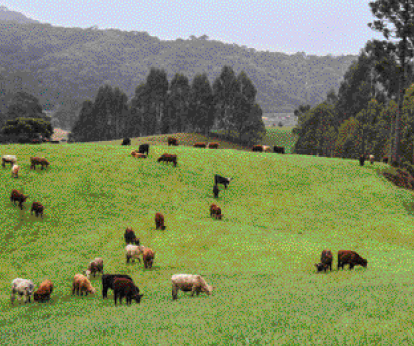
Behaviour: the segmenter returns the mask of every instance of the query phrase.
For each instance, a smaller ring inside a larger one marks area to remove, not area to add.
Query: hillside
[[[2,153],[16,154],[22,169],[19,179],[11,179],[9,169],[1,170],[3,184],[0,189],[4,205],[0,218],[2,229],[0,233],[0,327],[3,343],[7,345],[47,344],[74,345],[186,344],[191,345],[271,344],[286,345],[340,345],[409,344],[414,342],[412,322],[414,315],[411,277],[414,270],[412,193],[393,186],[376,172],[387,167],[381,163],[360,167],[356,160],[331,159],[308,156],[256,153],[233,150],[203,150],[184,147],[151,146],[149,159],[137,160],[129,156],[131,146],[84,144],[31,146],[23,145],[2,146]],[[92,285],[97,288],[96,296],[71,296],[72,276],[85,270],[87,263],[95,257],[103,257],[105,273],[124,273],[131,276],[144,294],[141,304],[114,306],[112,290],[107,300],[102,300],[100,277],[92,278]],[[15,277],[30,278],[37,284],[48,277],[56,284],[50,303],[10,304],[10,283]],[[191,297],[181,292],[177,301],[171,299],[171,275],[177,273],[203,274],[208,283],[217,287],[212,296]],[[144,270],[142,264],[125,264],[123,232],[130,225],[144,244],[157,252],[152,270]],[[368,267],[336,271],[336,252],[341,249],[352,249],[368,260]],[[318,263],[322,249],[331,249],[334,254],[334,271],[316,275],[314,263]],[[219,199],[214,201],[211,191],[214,173],[234,178],[227,189],[221,188]],[[30,195],[23,211],[11,204],[7,196],[14,187]],[[29,156],[45,156],[52,163],[48,170],[29,170]],[[157,157],[164,152],[176,153],[179,158],[177,167],[156,162]],[[30,216],[29,208],[34,199],[45,204],[44,220]],[[213,201],[222,208],[224,217],[221,221],[210,218],[208,208]],[[156,212],[164,213],[167,230],[155,231],[154,216]]]

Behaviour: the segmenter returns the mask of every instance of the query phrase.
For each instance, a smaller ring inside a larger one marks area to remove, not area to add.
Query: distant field
[[[381,163],[360,167],[358,161],[297,155],[282,155],[232,150],[195,149],[187,146],[170,147],[152,142],[149,159],[134,160],[128,153],[139,143],[135,138],[131,147],[98,143],[35,146],[15,144],[0,146],[2,154],[16,154],[22,169],[17,180],[10,178],[10,168],[0,170],[3,209],[0,215],[0,331],[1,345],[317,345],[414,345],[414,291],[412,277],[414,272],[413,193],[393,186],[377,173],[391,168]],[[85,270],[88,262],[96,257],[103,257],[105,273],[123,273],[131,276],[144,294],[141,304],[114,306],[112,290],[103,301],[100,276],[91,280],[98,294],[80,297],[71,295],[72,276]],[[37,285],[47,277],[56,283],[51,302],[10,305],[10,282],[17,277],[32,279]],[[192,297],[181,292],[177,301],[171,299],[171,275],[178,273],[202,274],[217,290],[210,296]],[[144,270],[143,264],[125,264],[123,232],[130,225],[144,244],[155,250],[156,256],[152,270]],[[341,249],[352,249],[368,260],[368,267],[337,271],[337,251]],[[331,249],[334,254],[334,271],[316,275],[314,264],[319,261],[322,249]],[[217,174],[233,178],[227,190],[222,187],[218,201],[212,198],[213,175]],[[23,211],[11,204],[8,198],[12,189],[19,189],[30,195]],[[52,165],[46,170],[30,170],[29,158],[36,155],[47,157]],[[30,216],[30,205],[35,199],[45,205],[44,220]],[[156,163],[156,159],[164,152],[178,154],[178,166]],[[208,210],[213,201],[220,206],[224,215],[221,221],[210,218]],[[155,231],[154,216],[157,211],[165,215],[166,231]],[[288,133],[275,129],[268,140],[286,140],[289,145]],[[184,142],[190,144],[192,139],[177,135]]]

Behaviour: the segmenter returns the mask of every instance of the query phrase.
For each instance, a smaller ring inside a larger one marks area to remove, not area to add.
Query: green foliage
[[[168,99],[168,113],[165,120],[168,121],[168,126],[163,133],[167,133],[184,132],[191,131],[192,127],[193,127],[189,117],[190,89],[188,78],[182,74],[176,73],[171,82],[169,90]]]
[[[355,158],[359,157],[360,153],[360,139],[358,136],[358,129],[360,125],[357,120],[353,116],[343,122],[339,128],[338,132],[338,136],[335,145],[335,157],[350,158]]]
[[[26,118],[39,118],[44,119],[47,117],[43,113],[42,107],[40,104],[38,99],[34,96],[24,91],[22,91],[14,94],[9,103],[8,111],[6,115],[6,119],[14,119],[23,117]]]
[[[17,118],[13,120],[7,120],[6,123],[2,129],[2,132],[7,135],[11,134],[20,135],[18,134],[31,135],[40,134],[46,138],[50,138],[53,133],[53,129],[50,122],[43,119],[35,118]]]

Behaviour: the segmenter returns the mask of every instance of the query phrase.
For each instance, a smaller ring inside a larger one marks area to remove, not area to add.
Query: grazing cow
[[[156,161],[161,162],[161,161],[166,162],[173,162],[174,166],[178,165],[177,164],[177,155],[170,154],[166,153],[165,153],[161,155],[161,157]]]
[[[128,244],[132,243],[136,245],[140,245],[140,241],[138,237],[137,239],[136,236],[132,229],[133,228],[127,228],[124,234],[124,238],[127,245]]]
[[[131,141],[130,138],[124,138],[122,143],[120,144],[123,145],[131,145]]]
[[[264,145],[263,146],[263,152],[271,152],[271,150],[270,146]]]
[[[274,153],[278,153],[285,154],[285,148],[281,146],[274,146]]]
[[[143,159],[147,158],[147,155],[143,154],[144,153],[139,153],[135,151],[130,153],[132,154],[131,155],[136,158],[145,158]]]
[[[35,215],[37,218],[40,213],[42,219],[43,217],[44,206],[39,202],[33,202],[31,209],[31,214],[32,216],[34,210],[35,211]]]
[[[253,152],[263,152],[263,146],[261,145],[254,145],[252,149]]]
[[[45,165],[47,169],[47,167],[51,164],[44,158],[34,157],[30,157],[31,164],[30,169],[35,169],[36,164],[37,165],[41,165],[42,169],[41,167],[42,171]]]
[[[342,250],[338,251],[338,271],[341,266],[342,270],[345,264],[349,264],[349,267],[351,271],[355,265],[360,265],[364,267],[367,267],[367,260],[362,258],[361,256],[354,251],[345,250]]]
[[[204,142],[198,142],[194,144],[193,147],[198,148],[206,148],[206,143]]]
[[[360,166],[364,166],[365,158],[365,156],[364,155],[360,155],[359,162],[360,162]]]
[[[139,150],[138,152],[142,154],[146,153],[147,157],[149,154],[149,149],[150,145],[148,144],[142,144],[139,146]]]
[[[155,253],[152,249],[145,247],[143,252],[143,256],[144,268],[152,268],[153,261],[155,257]]]
[[[321,263],[326,266],[329,267],[330,271],[332,271],[332,266],[333,256],[331,251],[329,250],[323,250],[322,254],[321,255]]]
[[[384,158],[383,156],[383,163],[388,164],[389,159],[387,159],[389,158],[385,156]]]
[[[89,280],[84,275],[80,274],[76,274],[73,279],[72,294],[73,295],[77,290],[77,295],[81,295],[82,297],[84,290],[86,293],[86,297],[89,293],[94,294],[96,293],[96,289],[92,287],[92,286]]]
[[[219,175],[216,174],[214,178],[214,181],[215,185],[222,184],[226,187],[224,188],[227,189],[227,185],[229,185],[230,181],[234,178],[229,178],[223,177]]]
[[[205,280],[201,275],[181,274],[176,274],[171,276],[172,284],[172,299],[176,301],[178,290],[181,290],[185,292],[192,291],[191,297],[197,292],[197,297],[202,291],[208,295],[211,295],[213,290],[215,287],[207,284]]]
[[[134,263],[136,258],[139,262],[141,262],[140,255],[142,255],[144,251],[145,247],[143,246],[131,245],[127,245],[125,249],[126,253],[126,263],[129,263],[129,261],[131,258],[133,263]]]
[[[212,216],[216,218],[221,220],[223,216],[222,212],[221,214],[221,208],[214,204],[213,203],[210,207],[210,216]]]
[[[18,178],[18,174],[20,167],[21,166],[19,166],[15,164],[14,164],[11,171],[11,176],[17,178]]]
[[[374,162],[374,155],[369,155],[369,160],[372,165]]]
[[[163,214],[159,213],[156,213],[155,218],[156,229],[159,230],[157,229],[165,230],[166,226],[165,228],[164,222],[164,218]]]
[[[218,198],[218,193],[219,195],[220,190],[219,190],[217,185],[215,185],[214,184],[213,189],[214,198]]]
[[[172,145],[174,146],[178,146],[178,140],[174,137],[168,137],[168,146]]]
[[[144,294],[139,295],[139,289],[131,280],[123,278],[115,278],[113,286],[114,293],[114,297],[115,307],[119,296],[119,303],[122,304],[122,298],[126,296],[126,304],[129,305],[131,304],[133,298],[139,304]]]
[[[326,271],[328,268],[329,267],[325,264],[321,263],[316,263],[318,264],[315,264],[316,269],[317,267],[317,272],[321,272],[323,269],[326,273]]]
[[[22,211],[23,207],[23,204],[29,196],[30,195],[24,196],[20,191],[13,189],[10,198],[11,203],[12,201],[15,206],[15,201],[17,201],[19,202],[19,206]]]
[[[95,258],[94,260],[90,262],[87,269],[84,273],[85,274],[86,274],[88,280],[90,280],[90,278],[91,272],[95,278],[96,273],[99,272],[102,274],[103,274],[103,267],[104,267],[102,258]]]
[[[219,145],[219,143],[217,142],[210,142],[212,143],[208,143],[208,148],[213,149],[218,149]]]
[[[30,297],[33,293],[34,289],[34,283],[30,280],[19,278],[15,278],[12,282],[11,305],[14,301],[16,292],[18,295],[18,299],[21,300],[21,296],[25,295],[25,303],[29,302],[30,304]]]
[[[4,168],[6,163],[10,163],[11,168],[17,161],[17,157],[14,155],[3,155],[2,158],[2,165]]]
[[[113,286],[115,278],[121,278],[131,280],[129,281],[133,282],[132,278],[128,275],[118,274],[106,274],[102,275],[102,291],[103,299],[107,298],[107,292],[109,288],[114,289],[114,286]]]
[[[50,299],[50,295],[53,291],[54,286],[52,281],[50,280],[44,280],[39,286],[38,290],[34,292],[34,301],[37,301],[42,302]]]

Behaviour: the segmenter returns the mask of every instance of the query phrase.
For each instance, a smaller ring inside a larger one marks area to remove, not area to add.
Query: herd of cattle
[[[110,287],[114,292],[115,306],[119,297],[120,304],[125,296],[128,306],[133,299],[139,304],[143,296],[130,276],[121,274],[103,274],[103,258],[96,258],[88,264],[87,270],[74,276],[72,286],[72,294],[83,295],[83,291],[87,295],[96,293],[96,289],[92,285],[90,281],[91,274],[95,277],[97,273],[101,273],[103,299],[107,298],[107,292]],[[45,280],[39,286],[38,290],[34,292],[35,284],[30,280],[17,278],[12,281],[11,301],[12,305],[17,292],[20,300],[23,295],[26,297],[25,302],[30,302],[30,296],[34,294],[34,300],[41,302],[49,300],[54,287],[52,280]],[[189,274],[176,274],[171,276],[172,288],[172,296],[173,300],[177,299],[177,295],[179,290],[192,292],[192,296],[201,292],[211,295],[214,287],[209,285],[202,276]],[[137,259],[141,263],[141,255],[144,263],[144,268],[152,269],[155,253],[152,249],[141,245],[132,228],[128,227],[124,234],[126,259],[126,263],[133,262]],[[338,253],[338,270],[348,263],[351,270],[356,264],[367,268],[367,260],[362,258],[355,251],[341,250]],[[321,262],[316,264],[317,272],[331,270],[333,257],[330,250],[323,250],[321,257]],[[16,155],[3,155],[2,160],[2,166],[9,162],[12,167],[12,176],[17,178],[19,169]],[[213,194],[216,199],[219,193],[218,184],[223,184],[226,190],[232,179],[215,174],[214,179]],[[149,154],[150,144],[141,144],[138,150],[131,151],[131,156],[138,158],[147,158]],[[9,199],[15,204],[17,200],[21,209],[23,209],[23,203],[29,197],[14,189]],[[50,165],[46,158],[30,157],[31,169],[35,169],[35,165],[41,165],[42,169]],[[223,215],[219,206],[213,203],[210,207],[210,216],[221,220]],[[156,161],[172,162],[177,166],[177,155],[165,153]],[[164,217],[161,213],[156,213],[155,218],[156,229],[165,230]],[[33,202],[31,213],[35,211],[36,217],[40,214],[43,219],[43,205],[38,202]],[[198,142],[193,147],[202,148],[211,148],[218,149],[219,143],[210,143]],[[271,152],[270,147],[265,145],[255,145],[251,150],[255,152]],[[173,137],[168,137],[168,145],[178,146],[178,140]],[[274,152],[284,154],[284,147],[274,146]],[[130,145],[130,139],[122,141],[122,145]],[[361,154],[360,165],[364,164],[365,156]],[[371,154],[368,159],[373,163],[374,158]]]

